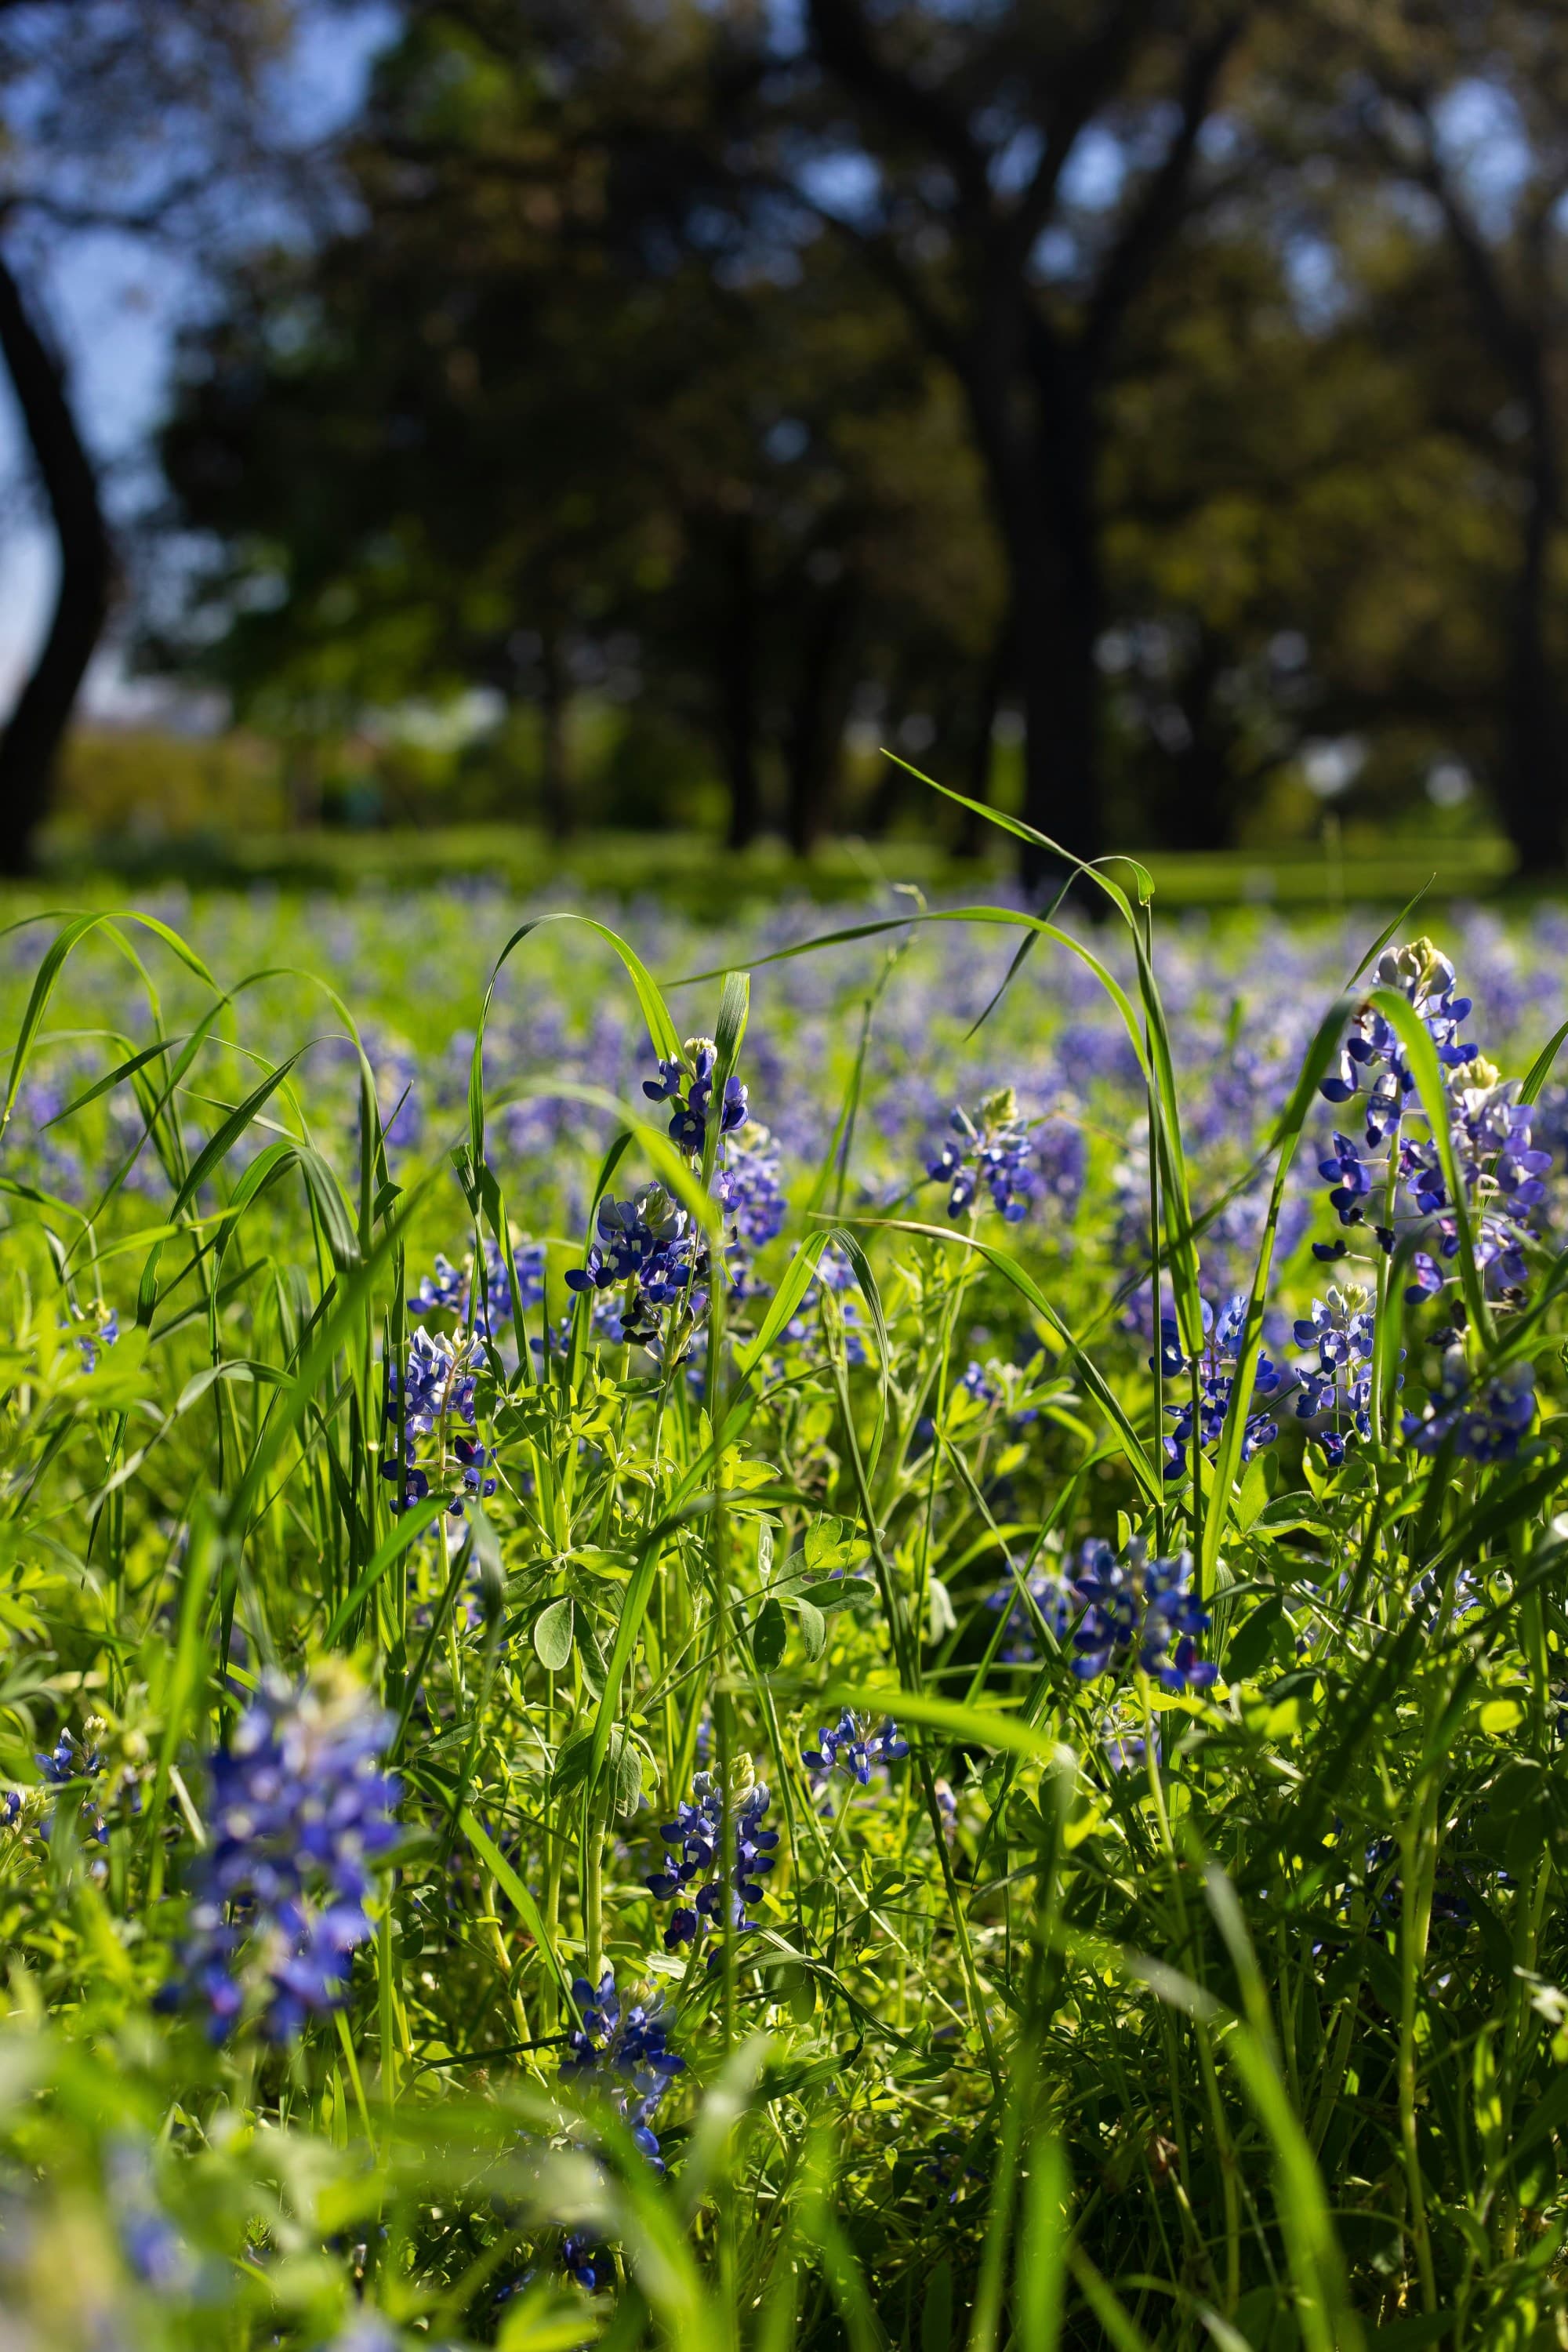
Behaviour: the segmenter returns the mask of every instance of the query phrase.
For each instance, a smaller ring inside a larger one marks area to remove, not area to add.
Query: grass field
[[[963,915],[865,871],[843,905],[700,870],[662,899],[627,859],[563,920],[498,865],[423,887],[142,888],[133,912],[70,918],[15,898],[0,965],[7,1017],[0,1573],[0,2347],[681,2347],[681,2352],[1465,2347],[1559,2345],[1568,2137],[1568,1959],[1563,1927],[1568,1088],[1560,1082],[1568,915],[1423,906],[1411,942],[1359,903],[1296,921],[1124,901],[1043,925],[971,877]]]
[[[1013,872],[1006,844],[979,859],[954,860],[930,839],[830,840],[809,861],[793,857],[777,839],[732,855],[699,834],[593,832],[562,844],[521,826],[468,824],[411,831],[214,832],[160,840],[58,844],[59,871],[75,897],[89,872],[96,896],[174,885],[201,888],[268,887],[345,894],[465,880],[533,895],[542,888],[678,908],[696,921],[713,921],[740,904],[760,907],[795,897],[825,902],[866,896],[900,880],[955,896],[983,895]],[[1145,854],[1163,909],[1258,906],[1338,911],[1346,904],[1403,906],[1424,889],[1430,900],[1474,900],[1514,892],[1516,858],[1510,844],[1490,835],[1465,839],[1437,831],[1431,841],[1378,836],[1255,851]]]

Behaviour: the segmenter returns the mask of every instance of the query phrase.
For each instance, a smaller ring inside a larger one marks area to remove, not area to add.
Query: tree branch
[[[1159,249],[1172,236],[1182,216],[1199,134],[1211,109],[1217,82],[1244,26],[1245,11],[1238,10],[1223,18],[1213,33],[1189,49],[1181,91],[1182,121],[1161,163],[1148,179],[1105,258],[1089,300],[1079,348],[1083,363],[1091,375],[1098,372],[1131,302],[1148,276]]]

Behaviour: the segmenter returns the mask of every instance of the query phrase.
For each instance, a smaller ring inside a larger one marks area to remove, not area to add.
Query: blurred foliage
[[[1495,814],[1534,872],[1559,862],[1565,731],[1552,681],[1568,650],[1559,524],[1561,186],[1568,105],[1545,12],[1517,0],[1480,20],[1453,0],[1142,17],[1090,6],[1053,16],[817,0],[786,26],[744,5],[561,10],[543,0],[403,0],[343,156],[347,200],[329,237],[246,253],[227,268],[225,299],[188,331],[163,450],[176,525],[207,551],[147,644],[151,657],[225,686],[243,720],[284,744],[295,818],[426,824],[450,814],[573,824],[780,830],[803,853],[825,832],[930,825],[934,806],[874,751],[883,742],[963,790],[1039,810],[1037,668],[1060,633],[1021,619],[1020,532],[1081,572],[1086,680],[1060,679],[1059,729],[1081,688],[1095,709],[1073,788],[1109,840],[1196,852],[1313,842],[1328,801],[1352,824],[1482,832]],[[1079,541],[998,474],[985,401],[1056,397],[1000,391],[1013,332],[1081,374]],[[1032,234],[1013,327],[976,358],[999,220]],[[1190,151],[1180,155],[1171,77],[1184,57]],[[422,745],[386,719],[411,703],[437,715]],[[967,822],[942,812],[943,839],[973,848]]]

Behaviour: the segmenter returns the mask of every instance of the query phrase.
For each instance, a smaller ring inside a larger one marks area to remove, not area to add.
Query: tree
[[[313,256],[277,256],[236,270],[222,310],[186,338],[164,457],[181,527],[211,534],[217,560],[195,578],[184,645],[252,710],[279,696],[337,713],[473,681],[542,704],[548,748],[574,670],[636,667],[644,708],[661,708],[710,740],[731,787],[731,841],[742,845],[762,824],[776,773],[785,831],[804,852],[836,814],[839,746],[851,700],[912,629],[942,648],[928,675],[959,682],[984,664],[995,628],[996,562],[960,418],[899,305],[867,289],[837,246],[822,240],[793,273],[776,270],[777,244],[700,229],[684,135],[710,151],[723,78],[700,20],[663,26],[638,9],[555,24],[548,9],[493,6],[483,12],[417,9],[384,58],[345,159],[357,217]],[[559,823],[574,797],[548,760],[546,797]]]
[[[256,74],[288,26],[286,6],[250,0],[6,0],[0,16],[0,345],[58,543],[58,575],[52,616],[32,671],[0,737],[0,872],[27,869],[58,749],[82,679],[110,612],[116,565],[95,467],[73,410],[67,368],[47,331],[39,285],[62,239],[94,230],[174,240],[196,253],[215,236],[213,199],[257,158]]]
[[[1568,67],[1560,12],[1525,0],[1481,10],[1462,0],[1383,0],[1352,13],[1325,6],[1280,83],[1275,142],[1314,150],[1311,205],[1350,296],[1370,297],[1423,383],[1428,416],[1464,448],[1493,537],[1505,541],[1504,580],[1475,578],[1471,593],[1496,610],[1497,723],[1486,769],[1500,812],[1529,874],[1561,870],[1568,855],[1568,720],[1555,678],[1568,643],[1562,609],[1565,373],[1568,368]]]
[[[851,240],[963,388],[1005,557],[1026,730],[1025,815],[1080,856],[1105,847],[1099,639],[1105,619],[1098,484],[1104,447],[1104,400],[1129,313],[1195,199],[1203,131],[1247,16],[1246,6],[1075,0],[1047,9],[1022,1],[963,13],[918,0],[873,10],[861,0],[807,0],[805,46],[782,123],[761,125],[754,163],[820,220]],[[1027,856],[1026,877],[1040,879],[1049,861]]]

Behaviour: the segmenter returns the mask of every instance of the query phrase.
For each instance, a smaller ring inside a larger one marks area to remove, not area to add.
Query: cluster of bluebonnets
[[[181,1980],[226,2032],[250,2001],[265,2032],[286,2038],[341,2001],[352,1956],[370,1933],[363,1906],[376,1861],[394,1843],[396,1783],[377,1763],[390,1727],[374,1709],[341,1696],[332,1705],[268,1675],[212,1770],[213,1843],[201,1870]],[[545,1245],[525,1239],[506,1262],[492,1240],[458,1262],[440,1253],[408,1300],[423,1322],[386,1376],[385,1419],[402,1444],[384,1466],[399,1511],[449,1487],[449,1514],[497,1491],[490,1450],[474,1433],[485,1343],[544,1298]],[[1218,1670],[1200,1650],[1211,1619],[1195,1597],[1190,1552],[1153,1558],[1141,1537],[1121,1548],[1090,1536],[1068,1573],[1042,1570],[991,1596],[1013,1636],[1003,1663],[1032,1663],[1043,1639],[1086,1681],[1135,1668],[1171,1693],[1208,1689]],[[1385,1262],[1404,1239],[1411,1307],[1455,1284],[1458,1234],[1428,1111],[1398,1036],[1379,1011],[1359,1013],[1323,1097],[1363,1115],[1366,1153],[1341,1133],[1321,1170],[1340,1226],[1354,1234],[1371,1203],[1388,1217],[1370,1228]],[[1458,1034],[1470,1011],[1447,960],[1424,940],[1382,956],[1374,978],[1405,994],[1432,1040],[1447,1085],[1449,1129],[1472,1217],[1476,1263],[1501,1304],[1516,1303],[1552,1158],[1531,1141],[1531,1110]],[[574,1294],[619,1293],[613,1338],[668,1367],[686,1360],[708,1308],[713,1256],[701,1223],[659,1182],[599,1201],[584,1263],[564,1272]],[[779,1843],[767,1785],[701,1771],[660,1836],[672,1852],[644,1883],[660,1904],[679,1896],[662,1932],[668,1951],[751,1929]],[[1257,1353],[1238,1454],[1242,1465],[1277,1441],[1287,1401],[1331,1468],[1371,1430],[1374,1289],[1339,1281],[1291,1328],[1312,1359],[1293,1367]],[[1240,1293],[1202,1307],[1202,1347],[1189,1359],[1173,1312],[1160,1318],[1158,1364],[1166,1386],[1166,1479],[1188,1476],[1194,1447],[1212,1458],[1232,1412],[1249,1308]],[[1534,1382],[1527,1360],[1478,1384],[1459,1333],[1445,1348],[1423,1412],[1403,1416],[1413,1445],[1487,1463],[1510,1458],[1535,1419]],[[952,1117],[952,1134],[926,1171],[947,1188],[947,1214],[973,1221],[985,1202],[1017,1223],[1040,1197],[1031,1127],[1009,1087]],[[681,2062],[669,2054],[658,2007],[622,2006],[612,1969],[596,1988],[577,1987],[579,2018],[563,2073],[608,2081],[652,2152],[651,2117]],[[742,1140],[752,1119],[748,1087],[732,1073],[724,1085],[710,1183],[724,1217],[723,1276],[739,1298],[757,1295],[747,1250],[776,1236],[784,1211],[776,1150]],[[697,1037],[643,1086],[648,1098],[670,1105],[668,1135],[696,1177],[710,1149],[717,1048]],[[839,1769],[861,1785],[910,1751],[891,1720],[875,1728],[847,1709],[800,1757],[818,1787]],[[66,1739],[43,1766],[49,1780],[91,1773]],[[1000,1393],[973,1361],[959,1382],[984,1407]],[[1317,1259],[1342,1260],[1348,1244],[1315,1243]],[[425,1327],[441,1313],[455,1318],[449,1333]]]
[[[312,2017],[327,2016],[343,2000],[353,1953],[373,1932],[364,1906],[381,1866],[398,1840],[399,1780],[382,1767],[393,1724],[349,1675],[323,1676],[299,1687],[271,1669],[264,1673],[228,1743],[209,1759],[208,1834],[192,1891],[188,1934],[168,1998],[198,2005],[215,2039],[227,2035],[247,2013],[268,2040],[291,2041]]]
[[[1247,1286],[1268,1218],[1268,1180],[1253,1165],[1320,1003],[1295,968],[1248,1021],[1191,1024],[1206,1071],[1189,1119],[1202,1295],[1180,1289],[1149,1238],[1153,1154],[1137,1055],[1071,989],[1044,1047],[1015,1028],[941,1088],[921,1064],[936,1012],[895,973],[867,1052],[865,1098],[836,1127],[834,1091],[772,1044],[764,1009],[736,1070],[700,1034],[671,1056],[606,1025],[561,1044],[559,1071],[648,1105],[685,1171],[680,1184],[621,1153],[591,1193],[593,1120],[531,1097],[493,1115],[514,1223],[503,1246],[480,1218],[434,1225],[374,1339],[364,1501],[349,1448],[331,1458],[349,1517],[391,1511],[395,1546],[367,1583],[368,1533],[331,1607],[368,1654],[374,1628],[404,1677],[389,1708],[367,1664],[273,1665],[239,1551],[225,1556],[210,1623],[221,1629],[223,1735],[205,1756],[158,1766],[171,1932],[160,1999],[228,2053],[258,2042],[289,2075],[347,2028],[356,1989],[395,2020],[389,1951],[439,1944],[441,1899],[519,1885],[531,1939],[560,1932],[579,1850],[606,1841],[608,1885],[581,1894],[580,1973],[543,1998],[489,1914],[510,2010],[491,2032],[561,2095],[556,2141],[594,2162],[593,2116],[614,2116],[657,2179],[683,2079],[712,2076],[716,2001],[774,1998],[782,1920],[820,1969],[887,1904],[833,1881],[863,1822],[931,1819],[931,1853],[963,1874],[1008,1867],[973,1831],[984,1783],[967,1756],[931,1779],[909,1714],[817,1701],[798,1664],[716,1754],[694,1636],[663,1625],[661,1801],[649,1799],[658,1707],[627,1702],[612,1759],[629,1792],[612,1820],[573,1819],[568,1738],[587,1740],[616,1675],[640,1670],[609,1654],[636,1558],[624,1514],[574,1524],[560,1491],[599,1475],[627,1404],[658,1430],[627,1475],[655,1496],[668,1451],[700,1452],[718,1352],[750,1341],[803,1242],[791,1213],[809,1197],[865,1235],[887,1220],[1027,1245],[1096,1297],[1093,1349],[1145,1430],[1156,1468],[1141,1525],[1084,1482],[1059,1525],[1016,1497],[1044,1446],[1085,1407],[1040,1328],[996,1336],[994,1296],[935,1278],[942,1250],[903,1233],[912,1319],[941,1338],[926,1385],[868,1407],[857,1445],[882,1447],[905,1496],[967,1476],[975,1514],[956,1570],[888,1527],[858,1528],[798,1575],[767,1570],[724,1637],[766,1677],[763,1604],[814,1667],[827,1643],[894,1670],[886,1549],[918,1592],[903,1637],[958,1692],[995,1677],[1007,1703],[1048,1687],[1081,1708],[1100,1770],[1156,1780],[1182,1727],[1225,1696],[1200,1529],[1226,1441],[1255,1515],[1298,1460],[1316,1496],[1363,1452],[1450,1475],[1509,1465],[1533,1443],[1542,1415],[1531,1354],[1495,1362],[1491,1338],[1528,1316],[1545,1243],[1563,1243],[1568,1099],[1548,1076],[1531,1100],[1497,1063],[1540,999],[1485,931],[1477,934],[1499,1027],[1481,1031],[1449,960],[1425,939],[1387,950],[1362,983],[1400,996],[1433,1051],[1438,1097],[1404,1026],[1370,1001],[1353,1013],[1283,1193],[1268,1289]],[[757,1475],[763,1492],[805,1478],[852,1511],[868,1470],[832,1419],[851,1374],[863,1402],[900,1378],[850,1244],[833,1244],[773,1328],[763,1377],[814,1401]],[[154,1771],[80,1713],[51,1730],[0,1806],[0,1862],[86,1846],[92,1885],[113,1893]],[[15,1183],[91,1205],[90,1174],[68,1144],[75,1045],[28,1097],[5,1150]],[[390,1165],[402,1173],[452,1101],[471,1036],[420,1053],[377,1046]],[[490,1810],[486,1740],[456,1696],[538,1662],[550,1675],[543,1738],[517,1699],[498,1739],[548,1753],[524,1806]],[[138,2157],[114,2173],[128,2263],[145,2284],[195,2277]],[[54,1339],[88,1381],[113,1377],[136,1306],[80,1290],[60,1310]],[[620,2287],[626,2261],[588,2224],[539,2231],[533,2261],[590,2295]],[[468,1603],[490,1507],[538,1570],[527,1609]],[[1327,1882],[1322,1950],[1364,1893],[1400,1916],[1402,1850],[1385,1839],[1374,1870]],[[1415,1588],[1409,1605],[1453,1625],[1486,1608],[1485,1584],[1467,1569]],[[98,1109],[147,1193],[178,1185],[112,1097]],[[1200,943],[1177,942],[1171,993],[1207,1008],[1217,991]],[[560,1402],[554,1494],[542,1494],[533,1384]],[[810,1864],[843,1910],[808,1931],[798,1889]],[[1461,1919],[1458,1881],[1430,1895],[1439,1926]],[[169,1556],[189,1538],[168,1499]],[[794,1017],[817,1017],[803,979]]]

